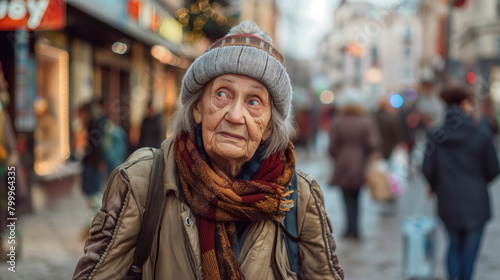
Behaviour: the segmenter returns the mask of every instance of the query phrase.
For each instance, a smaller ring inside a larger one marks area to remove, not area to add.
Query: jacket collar
[[[163,150],[164,156],[165,165],[164,178],[164,194],[167,194],[169,192],[174,192],[179,197],[179,185],[175,160],[174,145],[174,138],[168,138],[164,140],[161,146]],[[173,181],[172,178],[176,178]]]

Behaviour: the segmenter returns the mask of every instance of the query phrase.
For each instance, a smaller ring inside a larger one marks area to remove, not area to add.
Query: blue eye
[[[249,103],[250,106],[256,106],[260,105],[260,102],[256,100],[251,100]]]
[[[216,93],[217,97],[224,98],[228,97],[227,96],[227,94],[226,93],[222,91],[219,91]]]

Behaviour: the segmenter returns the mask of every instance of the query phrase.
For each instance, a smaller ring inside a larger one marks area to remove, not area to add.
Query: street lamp
[[[345,48],[346,53],[354,58],[355,70],[355,80],[354,82],[355,86],[361,86],[361,57],[364,55],[365,51],[365,47],[362,43],[358,42],[352,42],[348,44],[347,44]]]
[[[364,76],[365,81],[369,83],[370,84],[375,85],[380,83],[382,79],[382,74],[381,70],[377,67],[374,66],[369,68],[365,71]]]

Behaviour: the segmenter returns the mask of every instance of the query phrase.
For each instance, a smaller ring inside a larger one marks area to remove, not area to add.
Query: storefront
[[[121,125],[128,132],[131,149],[133,149],[139,138],[140,128],[147,103],[152,99],[156,111],[163,113],[167,123],[173,113],[179,92],[181,79],[190,62],[186,57],[193,57],[181,50],[182,28],[170,15],[147,1],[128,1],[130,5],[123,5],[122,1],[73,0],[68,2],[68,22],[67,31],[71,36],[71,43],[75,49],[90,55],[83,55],[91,60],[71,55],[72,64],[78,60],[78,65],[87,65],[84,69],[92,69],[92,74],[72,72],[71,82],[75,95],[72,105],[75,109],[90,100],[103,97],[109,100],[110,116],[115,123]],[[92,81],[91,93],[89,86],[84,90],[79,90],[83,82]],[[165,51],[162,55],[155,54],[154,50],[160,47]],[[82,45],[86,43],[92,44],[90,49]],[[99,32],[89,32],[89,30],[99,30]],[[177,35],[181,34],[180,41]]]
[[[64,45],[51,44],[48,40],[44,40],[47,34],[61,34],[66,24],[66,4],[61,0],[52,0],[33,3],[26,1],[0,1],[0,10],[5,11],[0,21],[0,58],[8,85],[8,92],[10,101],[6,108],[12,120],[16,139],[16,147],[19,153],[18,170],[19,193],[27,193],[27,197],[18,198],[27,205],[18,205],[21,212],[31,209],[31,184],[36,181],[40,174],[47,174],[58,167],[69,155],[69,135],[68,110],[68,94],[67,87],[68,61],[68,55]]]
[[[70,155],[70,128],[69,105],[69,59],[67,37],[64,32],[41,32],[35,39],[34,51],[36,80],[36,96],[33,103],[36,120],[36,125],[34,131],[34,170],[37,176],[49,176],[58,172],[63,166]]]
[[[137,140],[146,105],[152,99],[157,111],[170,118],[175,109],[181,78],[193,56],[182,51],[179,42],[172,43],[159,33],[180,28],[171,21],[171,17],[160,9],[152,7],[150,1],[130,1],[142,3],[142,12],[135,14],[130,5],[123,5],[123,1],[111,0],[106,1],[90,0],[50,0],[47,7],[36,6],[47,10],[37,12],[42,18],[32,18],[26,1],[0,2],[0,5],[18,5],[6,11],[15,11],[0,19],[0,59],[8,85],[11,104],[6,108],[11,116],[15,127],[18,144],[30,182],[37,182],[50,188],[61,189],[66,178],[78,175],[81,169],[78,164],[86,141],[80,134],[85,130],[77,115],[78,108],[84,104],[103,97],[107,100],[110,109],[109,114],[111,119],[128,133],[131,143]],[[154,55],[152,49],[157,45],[168,51],[167,57]],[[146,21],[142,17],[156,19]],[[147,11],[155,15],[148,15]]]

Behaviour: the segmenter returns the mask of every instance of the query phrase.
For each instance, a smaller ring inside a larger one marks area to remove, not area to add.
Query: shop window
[[[36,44],[37,76],[37,96],[34,103],[37,122],[34,135],[35,139],[34,153],[35,159],[34,167],[37,174],[42,176],[46,175],[50,175],[58,171],[66,158],[68,158],[70,153],[69,144],[69,84],[69,68],[69,57],[66,51],[44,44]]]

